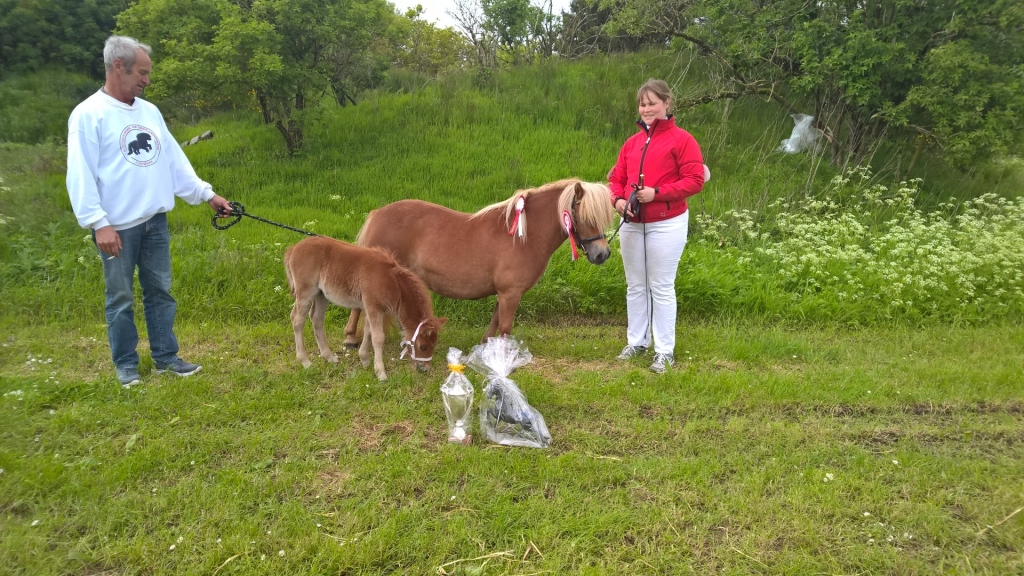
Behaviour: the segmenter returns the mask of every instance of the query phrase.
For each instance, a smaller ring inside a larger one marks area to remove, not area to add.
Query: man
[[[155,370],[187,377],[203,369],[178,357],[179,348],[173,329],[177,301],[170,295],[171,275],[170,242],[166,213],[173,209],[176,196],[193,205],[206,201],[215,211],[231,212],[228,201],[214,193],[210,184],[199,179],[168,128],[158,108],[139,97],[150,82],[150,47],[124,36],[112,36],[106,40],[103,54],[106,71],[105,85],[75,108],[69,119],[67,186],[73,210],[81,226],[91,230],[100,254],[104,270],[108,340],[119,381],[125,388],[139,383],[137,344],[138,336],[133,313],[133,278],[136,267],[143,292],[144,312]]]

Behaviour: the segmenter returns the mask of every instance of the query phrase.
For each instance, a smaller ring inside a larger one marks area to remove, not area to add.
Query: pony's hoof
[[[371,363],[370,359],[362,359],[361,357],[360,362],[363,367],[368,367],[372,364]]]
[[[312,362],[310,360],[306,359],[307,360],[302,360],[301,363],[303,367],[308,369],[312,364]]]
[[[387,380],[388,379],[386,374],[377,374],[379,382],[386,382]]]
[[[346,342],[342,345],[347,349],[352,350],[358,349],[359,345],[358,343],[352,343]]]
[[[336,355],[332,354],[332,355],[323,357],[326,361],[332,364],[336,364],[339,362],[339,358]]]

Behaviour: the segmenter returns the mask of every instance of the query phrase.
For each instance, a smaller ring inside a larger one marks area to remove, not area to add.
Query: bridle
[[[582,238],[579,234],[576,223],[576,215],[575,210],[578,203],[577,199],[574,197],[570,207],[571,226],[569,232],[577,243],[584,254],[588,255],[587,244],[588,244],[598,240],[605,239],[606,235],[603,233],[586,238]]]

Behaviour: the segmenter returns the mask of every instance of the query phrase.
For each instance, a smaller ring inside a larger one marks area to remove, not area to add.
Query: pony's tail
[[[284,251],[283,261],[290,293],[294,299],[295,296],[295,289],[290,260],[292,251],[295,246],[290,246]]]
[[[364,239],[372,219],[376,212],[375,210],[369,212],[365,221],[363,225],[357,234],[355,240],[356,244],[360,246],[364,246]]]

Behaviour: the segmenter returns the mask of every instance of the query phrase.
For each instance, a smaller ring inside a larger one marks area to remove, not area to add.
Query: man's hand
[[[122,247],[120,236],[110,225],[95,230],[95,240],[98,247],[102,252],[113,257],[118,257]]]
[[[224,198],[218,195],[214,195],[208,202],[209,205],[217,214],[230,215],[232,211],[229,202]]]

